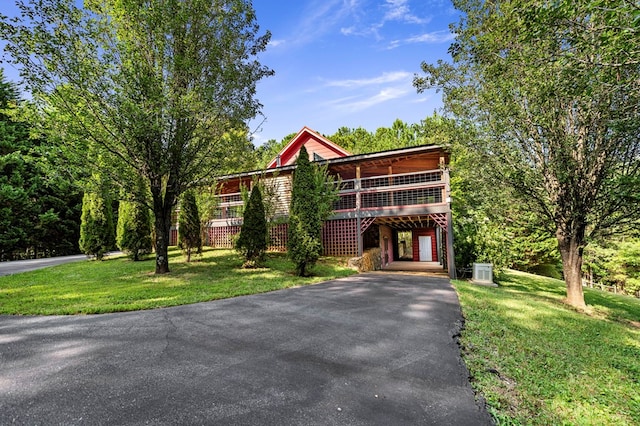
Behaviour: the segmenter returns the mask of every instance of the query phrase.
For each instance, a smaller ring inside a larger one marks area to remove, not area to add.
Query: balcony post
[[[358,256],[363,256],[363,240],[361,232],[361,193],[360,195],[361,187],[361,172],[360,165],[356,165],[356,178],[354,184],[354,188],[356,192],[356,228],[358,248]]]
[[[446,233],[447,255],[447,266],[450,278],[452,279],[456,279],[455,259],[454,247],[451,205],[451,195],[449,173],[449,168],[444,168],[443,173],[444,186],[446,196],[445,201],[448,207],[446,215],[447,226]]]

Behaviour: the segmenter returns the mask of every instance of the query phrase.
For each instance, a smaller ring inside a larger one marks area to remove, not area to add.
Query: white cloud
[[[403,71],[396,71],[392,72],[386,72],[379,76],[370,78],[358,79],[336,80],[327,82],[324,86],[332,87],[355,88],[367,86],[386,84],[401,81],[411,81],[413,74]]]
[[[454,34],[449,31],[436,31],[408,38],[405,41],[408,43],[441,43],[453,40],[455,38],[455,34]]]
[[[310,2],[305,9],[300,20],[294,28],[288,44],[293,45],[300,45],[309,43],[322,36],[332,31],[346,19],[354,16],[358,13],[359,7],[359,0],[316,0]]]
[[[385,21],[398,21],[416,24],[424,24],[429,22],[430,18],[420,18],[412,13],[408,4],[408,0],[386,0],[385,8],[386,12],[383,19]]]
[[[455,39],[455,35],[448,31],[444,30],[440,31],[431,32],[398,40],[393,40],[388,44],[387,49],[393,49],[398,47],[402,45],[411,44],[421,43],[428,44],[438,44],[447,42]]]
[[[281,45],[285,43],[285,40],[281,39],[276,39],[278,40],[270,40],[268,44],[269,46],[276,47]]]
[[[348,26],[342,27],[340,31],[342,35],[349,36],[372,37],[379,41],[386,38],[382,33],[386,25],[392,22],[403,24],[424,25],[431,22],[432,17],[421,17],[415,14],[411,9],[410,0],[385,0],[376,6],[370,5],[357,8],[358,4],[354,4],[350,12],[351,21]],[[364,11],[366,9],[366,13],[360,13]]]
[[[325,103],[329,108],[349,113],[353,113],[396,99],[404,97],[408,94],[415,92],[412,85],[413,74],[405,71],[391,71],[372,77],[353,79],[333,80],[325,82],[323,86],[325,91],[335,88],[337,92],[333,93],[340,96]]]
[[[331,102],[335,107],[348,112],[353,112],[360,111],[391,100],[403,97],[411,91],[404,86],[396,86],[394,87],[387,87],[374,94],[359,100],[351,102],[343,102],[339,100]]]

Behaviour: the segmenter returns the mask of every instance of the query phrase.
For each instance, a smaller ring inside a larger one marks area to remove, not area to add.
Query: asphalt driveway
[[[91,257],[80,253],[79,255],[61,256],[45,258],[0,262],[0,276],[9,275],[36,270],[73,262],[86,261]],[[123,254],[121,251],[113,251],[105,255],[107,256]]]
[[[462,319],[456,295],[446,278],[392,274],[364,274],[321,284],[251,296],[166,309],[94,316],[42,317],[0,316],[0,424],[206,424],[259,425],[398,425],[407,424],[475,425],[492,423],[487,413],[476,405],[455,340]]]

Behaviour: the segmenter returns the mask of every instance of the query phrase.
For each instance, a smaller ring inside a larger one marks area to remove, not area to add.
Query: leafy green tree
[[[259,36],[255,13],[249,0],[149,0],[122,0],[86,1],[83,8],[78,7],[75,0],[28,0],[21,9],[22,15],[16,22],[5,17],[0,24],[0,35],[7,43],[5,49],[15,63],[19,64],[27,86],[50,114],[49,127],[65,145],[65,150],[79,159],[79,153],[100,152],[104,160],[103,174],[111,173],[113,178],[128,193],[135,193],[135,183],[138,177],[145,179],[152,194],[150,206],[154,217],[156,260],[155,273],[169,273],[168,252],[172,210],[181,194],[188,188],[204,185],[218,172],[227,168],[227,153],[231,147],[224,136],[234,129],[246,128],[244,122],[257,114],[261,106],[255,98],[256,82],[273,72],[256,61],[256,55],[266,48],[270,35]],[[143,202],[146,194],[137,194],[136,200]],[[87,145],[98,146],[100,150],[88,150]],[[87,166],[98,163],[90,157]]]
[[[295,265],[297,276],[309,276],[311,268],[315,265],[322,251],[321,235],[323,223],[332,211],[332,206],[337,194],[338,186],[328,174],[326,167],[322,168],[316,164],[309,161],[308,151],[303,145],[296,160],[296,168],[293,174],[288,233],[288,254]]]
[[[450,136],[454,129],[454,121],[435,114],[425,118],[418,123],[408,124],[399,119],[395,120],[390,128],[380,127],[374,132],[370,132],[363,128],[350,129],[346,127],[342,127],[334,134],[327,138],[354,154],[361,154],[412,146],[433,144],[442,145],[450,145]]]
[[[256,152],[256,165],[258,169],[264,169],[276,156],[298,133],[291,133],[283,138],[279,142],[274,139],[269,140],[258,148]]]
[[[321,228],[322,224],[317,207],[315,203],[316,183],[313,166],[309,159],[308,151],[303,145],[296,160],[296,168],[293,174],[288,233],[288,254],[295,265],[297,276],[307,276],[311,267],[315,264],[319,257],[322,249],[321,240]]]
[[[354,154],[358,154],[374,152],[374,145],[373,140],[374,136],[364,128],[360,127],[353,129],[345,127],[340,127],[335,134],[331,135],[328,139]]]
[[[133,201],[121,200],[119,204],[116,237],[117,246],[135,261],[139,261],[142,255],[151,253],[152,249],[150,210],[145,206]]]
[[[106,196],[104,192],[85,192],[83,199],[79,246],[83,253],[94,256],[99,260],[103,260],[104,254],[113,248],[115,241],[115,231],[113,221],[113,214],[111,202]]]
[[[28,239],[28,230],[31,226],[30,219],[35,212],[35,207],[31,200],[27,185],[29,174],[32,170],[24,152],[28,150],[28,128],[14,119],[16,113],[18,101],[18,92],[15,84],[5,81],[3,71],[0,70],[0,211],[0,225],[3,231],[0,235],[0,258],[4,260],[10,258],[14,251],[25,246]]]
[[[603,3],[597,0],[578,2],[564,0],[553,2],[521,0],[498,2],[480,2],[473,0],[461,0],[454,3],[462,13],[461,21],[454,29],[456,39],[451,48],[454,63],[421,64],[426,76],[417,77],[413,82],[419,91],[434,88],[443,89],[445,109],[462,123],[473,128],[477,136],[470,147],[480,153],[495,182],[507,182],[519,197],[518,202],[544,220],[546,229],[552,229],[561,256],[568,303],[581,309],[585,306],[581,282],[581,270],[583,251],[588,241],[595,236],[636,224],[640,213],[640,143],[637,137],[640,127],[637,110],[640,99],[640,34],[637,30],[638,7],[632,2]]]
[[[267,248],[267,240],[268,236],[265,212],[260,185],[254,185],[252,189],[248,202],[244,210],[243,222],[240,234],[236,242],[236,249],[240,251],[246,262],[245,265],[254,265],[261,260]]]
[[[187,262],[191,261],[191,254],[194,249],[199,255],[202,251],[201,222],[195,195],[193,190],[187,190],[183,195],[179,213],[178,240],[179,247],[187,254]]]
[[[19,99],[18,91],[14,83],[5,81],[3,70],[0,68],[0,227],[4,230],[0,235],[0,259],[7,260],[18,258],[73,254],[78,253],[78,246],[82,191],[63,170],[56,167],[57,154],[46,139],[32,136],[33,127],[26,119],[32,114],[33,106]]]
[[[585,257],[584,268],[591,281],[597,284],[616,286],[620,291],[640,298],[640,239],[621,236],[615,240],[611,238],[591,244],[585,249]]]

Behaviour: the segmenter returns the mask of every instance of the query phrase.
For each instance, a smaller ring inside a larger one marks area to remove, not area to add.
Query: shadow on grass
[[[585,290],[587,303],[604,315],[592,316],[577,312],[561,302],[565,295],[563,282],[508,270],[501,278],[501,288],[485,288],[466,283],[456,283],[466,320],[465,329],[461,340],[467,365],[473,377],[474,387],[483,393],[498,418],[515,420],[515,424],[632,424],[640,418],[640,407],[637,403],[636,391],[640,382],[640,331],[625,321],[636,316],[640,307],[640,301],[634,298]]]
[[[134,262],[124,257],[119,257],[97,262],[78,262],[12,276],[0,277],[0,314],[39,315],[112,312],[148,309],[214,300],[310,284],[354,273],[337,262],[321,261],[314,270],[316,277],[298,277],[293,274],[294,267],[284,254],[275,253],[267,255],[266,268],[252,269],[242,269],[242,260],[237,253],[227,250],[205,249],[202,257],[188,263],[176,247],[169,250],[169,263],[170,273],[155,275],[155,263],[150,261]]]

